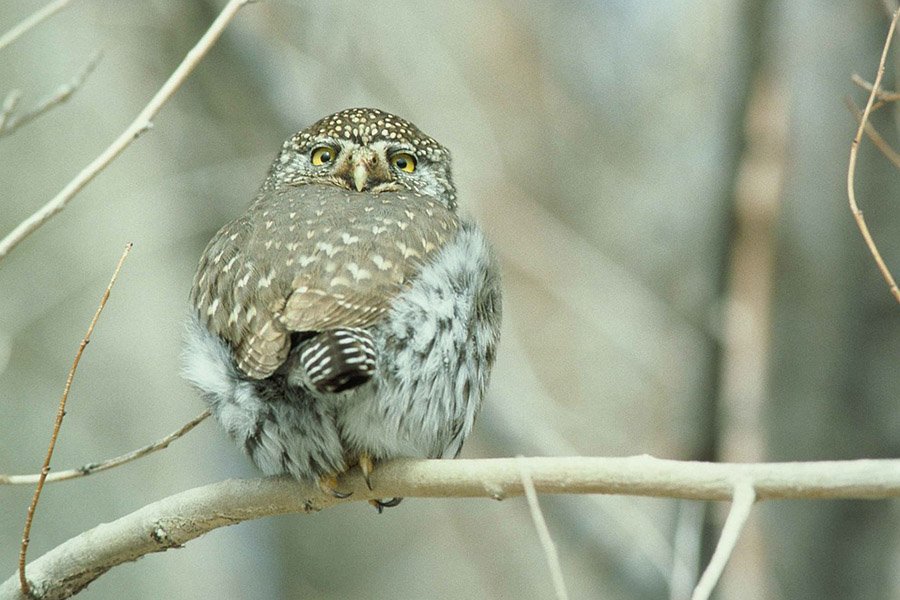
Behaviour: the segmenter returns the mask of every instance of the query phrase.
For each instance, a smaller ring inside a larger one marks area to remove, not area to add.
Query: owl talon
[[[326,475],[319,478],[318,485],[320,491],[335,498],[342,499],[349,498],[352,494],[352,492],[342,492],[337,489],[337,477],[334,475]]]
[[[359,465],[363,475],[366,484],[369,490],[373,489],[370,476],[374,468],[374,462],[368,454],[364,453],[359,456]]]
[[[383,513],[384,508],[390,508],[398,506],[404,498],[395,498],[397,497],[387,500],[373,499],[368,502],[375,507],[379,514]]]

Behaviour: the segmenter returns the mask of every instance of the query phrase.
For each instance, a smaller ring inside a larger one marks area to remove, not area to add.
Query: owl
[[[287,474],[340,498],[348,495],[339,489],[338,476],[358,464],[369,487],[376,463],[396,457],[453,458],[458,455],[482,404],[500,339],[501,293],[498,264],[483,233],[473,222],[458,215],[449,151],[408,121],[377,109],[353,108],[325,117],[285,142],[248,210],[216,233],[201,256],[190,296],[191,306],[183,355],[184,375],[200,391],[215,418],[266,475]],[[379,508],[396,505],[396,499],[371,501]]]

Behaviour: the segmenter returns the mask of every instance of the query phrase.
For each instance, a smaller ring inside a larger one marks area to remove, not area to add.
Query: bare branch
[[[4,99],[2,106],[0,109],[0,131],[4,128],[7,122],[14,111],[22,95],[21,90],[14,89],[9,92]]]
[[[859,145],[870,114],[876,93],[879,88],[884,72],[885,64],[887,55],[900,13],[900,8],[893,15],[880,59],[877,74],[861,118],[858,129],[851,145],[847,179],[847,188],[850,207],[859,229],[880,271],[896,301],[900,304],[900,291],[889,269],[883,259],[871,235],[863,217],[863,213],[858,207],[855,196],[854,185],[855,172]]]
[[[569,600],[556,547],[551,536],[540,507],[534,485],[523,457],[519,456],[520,475],[529,507],[550,571],[556,595],[559,600]]]
[[[878,132],[871,123],[866,123],[865,128],[865,132],[869,138],[878,149],[896,168],[900,169],[900,153],[893,149],[890,145]],[[847,98],[847,105],[854,114],[858,123],[862,120],[862,112],[851,99]]]
[[[110,281],[102,296],[98,307],[79,346],[68,374],[62,395],[60,399],[48,449],[41,470],[33,498],[28,508],[19,555],[19,579],[21,592],[27,596],[31,594],[31,589],[26,578],[25,570],[26,564],[26,556],[30,538],[30,532],[36,508],[46,479],[50,468],[50,463],[64,416],[67,399],[79,364],[85,349],[89,343],[94,329],[101,315],[122,267],[133,245],[129,243],[125,248],[116,266]]]
[[[875,92],[876,97],[880,100],[886,102],[892,102],[900,100],[900,93],[880,89]],[[866,91],[872,92],[874,90],[874,86],[857,74],[853,73],[851,76],[851,81]]]
[[[56,91],[41,100],[31,109],[22,115],[16,116],[12,115],[12,109],[7,111],[5,106],[0,122],[0,137],[7,136],[20,127],[30,122],[55,107],[65,102],[79,89],[90,74],[94,71],[102,56],[101,51],[96,51],[82,69],[70,82],[60,85]]]
[[[187,54],[185,58],[137,117],[115,141],[86,167],[53,198],[41,208],[21,223],[0,242],[0,259],[4,258],[9,252],[51,218],[63,210],[76,195],[136,139],[152,126],[152,120],[206,55],[241,8],[252,0],[230,0],[197,43]]]
[[[98,462],[90,463],[77,468],[54,472],[47,475],[44,483],[49,483],[67,480],[94,474],[120,466],[157,451],[167,448],[171,443],[184,435],[195,427],[210,415],[210,411],[206,410],[171,434],[153,443],[119,456]],[[36,484],[41,474],[13,475],[0,475],[0,485]]]
[[[731,555],[756,499],[756,495],[752,484],[748,481],[741,481],[735,486],[732,506],[713,555],[707,567],[694,590],[690,600],[708,600],[723,571]]]
[[[481,497],[501,499],[525,493],[519,465],[525,464],[537,492],[572,494],[620,494],[710,500],[732,500],[737,481],[753,485],[759,499],[887,498],[900,496],[900,459],[817,462],[813,463],[708,463],[664,460],[646,456],[606,458],[587,457],[461,460],[396,460],[380,466],[375,472],[375,488],[370,491],[357,469],[342,479],[340,488],[354,493],[343,501],[321,493],[316,487],[281,478],[229,480],[189,490],[151,504],[131,514],[79,534],[28,565],[32,587],[44,599],[68,598],[115,565],[149,554],[178,547],[215,528],[265,516],[315,511],[341,503],[388,497]],[[0,584],[0,600],[24,599],[15,576]]]
[[[31,29],[43,21],[64,8],[69,4],[71,0],[55,0],[22,21],[0,37],[0,50],[11,44]]]

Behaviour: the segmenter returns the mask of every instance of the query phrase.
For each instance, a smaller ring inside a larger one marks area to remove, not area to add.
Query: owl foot
[[[368,502],[375,507],[379,514],[383,513],[384,508],[389,508],[398,506],[404,498],[395,498],[397,497],[387,500],[373,499]]]
[[[331,475],[324,475],[319,478],[317,482],[318,488],[324,493],[339,499],[343,499],[352,495],[352,492],[342,492],[337,489],[337,476],[333,474]]]
[[[373,490],[370,477],[374,467],[374,460],[366,453],[362,453],[359,457],[358,462],[366,484],[369,490]]]

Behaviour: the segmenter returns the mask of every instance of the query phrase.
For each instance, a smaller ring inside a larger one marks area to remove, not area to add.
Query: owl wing
[[[252,378],[265,378],[275,372],[288,356],[291,332],[311,332],[342,328],[359,328],[372,326],[385,316],[393,300],[431,257],[453,238],[460,224],[455,214],[433,200],[410,193],[353,194],[332,186],[306,185],[282,190],[259,197],[246,215],[223,228],[211,241],[201,262],[194,288],[195,306],[201,318],[206,318],[209,329],[230,343],[239,369]]]

